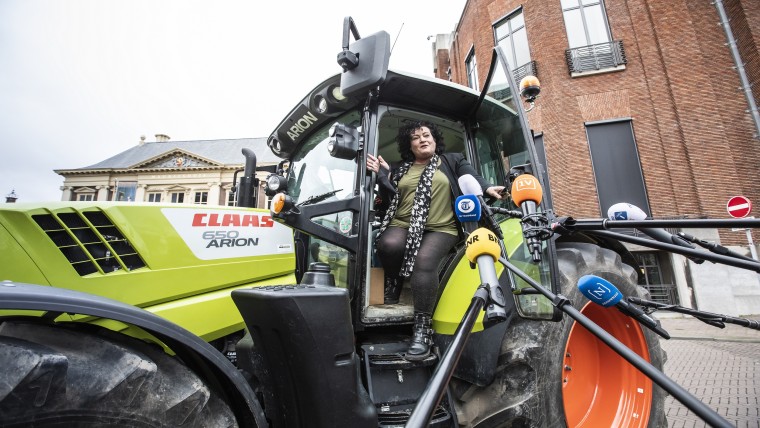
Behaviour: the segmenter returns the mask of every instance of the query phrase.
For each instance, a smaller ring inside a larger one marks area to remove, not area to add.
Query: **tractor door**
[[[384,204],[378,204],[377,195],[377,186],[367,197],[374,218],[368,231],[367,253],[369,256],[365,259],[367,289],[362,319],[367,324],[401,322],[410,321],[414,313],[408,279],[405,284],[398,304],[387,305],[383,304],[383,288],[384,274],[381,261],[376,253],[375,241],[386,210]],[[467,155],[465,148],[466,134],[465,127],[463,123],[404,108],[380,105],[377,111],[377,128],[376,137],[367,147],[368,152],[376,156],[382,156],[385,161],[389,163],[392,169],[400,165],[401,160],[396,139],[399,129],[409,122],[422,120],[434,123],[438,126],[443,135],[447,153],[461,153]],[[368,177],[369,187],[375,183]],[[441,269],[445,268],[446,261],[442,260]]]
[[[328,149],[331,139],[329,134],[330,126],[325,126],[322,130],[310,136],[293,156],[290,162],[287,187],[291,198],[299,215],[294,217],[290,223],[297,230],[295,238],[297,257],[299,261],[299,278],[311,263],[318,262],[327,263],[335,277],[336,286],[348,289],[353,280],[356,255],[358,248],[358,216],[360,201],[357,179],[357,158],[349,159],[332,156]],[[361,115],[360,110],[352,110],[338,117],[334,122],[354,127],[360,127]]]

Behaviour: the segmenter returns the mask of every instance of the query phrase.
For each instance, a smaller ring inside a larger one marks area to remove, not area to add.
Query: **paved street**
[[[682,318],[661,318],[664,327],[673,337],[669,340],[661,340],[662,347],[668,354],[668,360],[665,365],[665,374],[678,383],[701,401],[738,427],[760,428],[760,331],[748,329],[744,327],[727,324],[725,329],[716,328],[687,316]],[[672,397],[667,397],[666,402],[666,410],[670,427],[705,427],[708,425],[686,407]],[[760,319],[760,316],[749,316],[753,319]]]

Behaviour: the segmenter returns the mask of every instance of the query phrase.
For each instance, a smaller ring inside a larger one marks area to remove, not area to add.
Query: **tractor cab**
[[[405,287],[398,304],[384,305],[382,261],[375,254],[375,240],[384,212],[377,202],[377,177],[365,169],[367,154],[383,157],[392,167],[401,160],[395,139],[399,128],[409,121],[425,120],[435,123],[443,132],[446,150],[463,154],[484,178],[495,185],[509,186],[519,174],[529,173],[541,178],[544,167],[537,162],[521,99],[500,50],[495,49],[486,88],[482,93],[444,80],[389,70],[390,42],[388,33],[382,31],[361,39],[350,17],[344,23],[343,49],[337,56],[343,71],[320,83],[290,112],[269,137],[268,144],[273,153],[283,159],[279,172],[267,177],[264,189],[272,199],[273,218],[294,229],[298,280],[316,263],[327,264],[337,286],[349,290],[354,325],[359,329],[369,326],[408,323],[412,318],[411,292]],[[479,283],[477,274],[463,257],[464,246],[462,242],[440,263],[441,294],[434,318],[435,331],[453,332]],[[503,233],[507,257],[544,285],[556,278],[552,242],[544,241],[539,264],[535,262],[524,241],[520,220],[497,215],[495,219]],[[520,315],[527,318],[556,319],[557,313],[544,296],[529,293],[527,284],[500,269],[505,295],[514,294]],[[520,210],[507,198],[493,205],[513,210]],[[531,85],[531,95],[535,96],[537,88]]]

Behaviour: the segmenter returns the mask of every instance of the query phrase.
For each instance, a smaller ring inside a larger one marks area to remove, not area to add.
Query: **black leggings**
[[[448,252],[458,242],[458,236],[441,232],[426,232],[423,235],[410,280],[413,295],[414,311],[432,315],[435,304],[438,286],[437,268]],[[377,245],[378,254],[382,263],[386,278],[397,277],[401,269],[403,256],[406,249],[407,229],[399,227],[388,227],[379,238]]]

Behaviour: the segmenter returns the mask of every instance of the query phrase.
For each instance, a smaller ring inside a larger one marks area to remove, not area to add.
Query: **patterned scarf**
[[[436,153],[427,164],[421,175],[416,189],[407,237],[406,248],[403,258],[402,268],[399,275],[405,277],[409,277],[413,270],[415,261],[421,242],[428,216],[431,202],[433,177],[438,167],[439,157]],[[396,192],[389,206],[377,236],[382,235],[394,217],[399,203],[399,192]],[[397,188],[400,180],[409,170],[414,162],[405,162],[394,175],[392,183]]]

